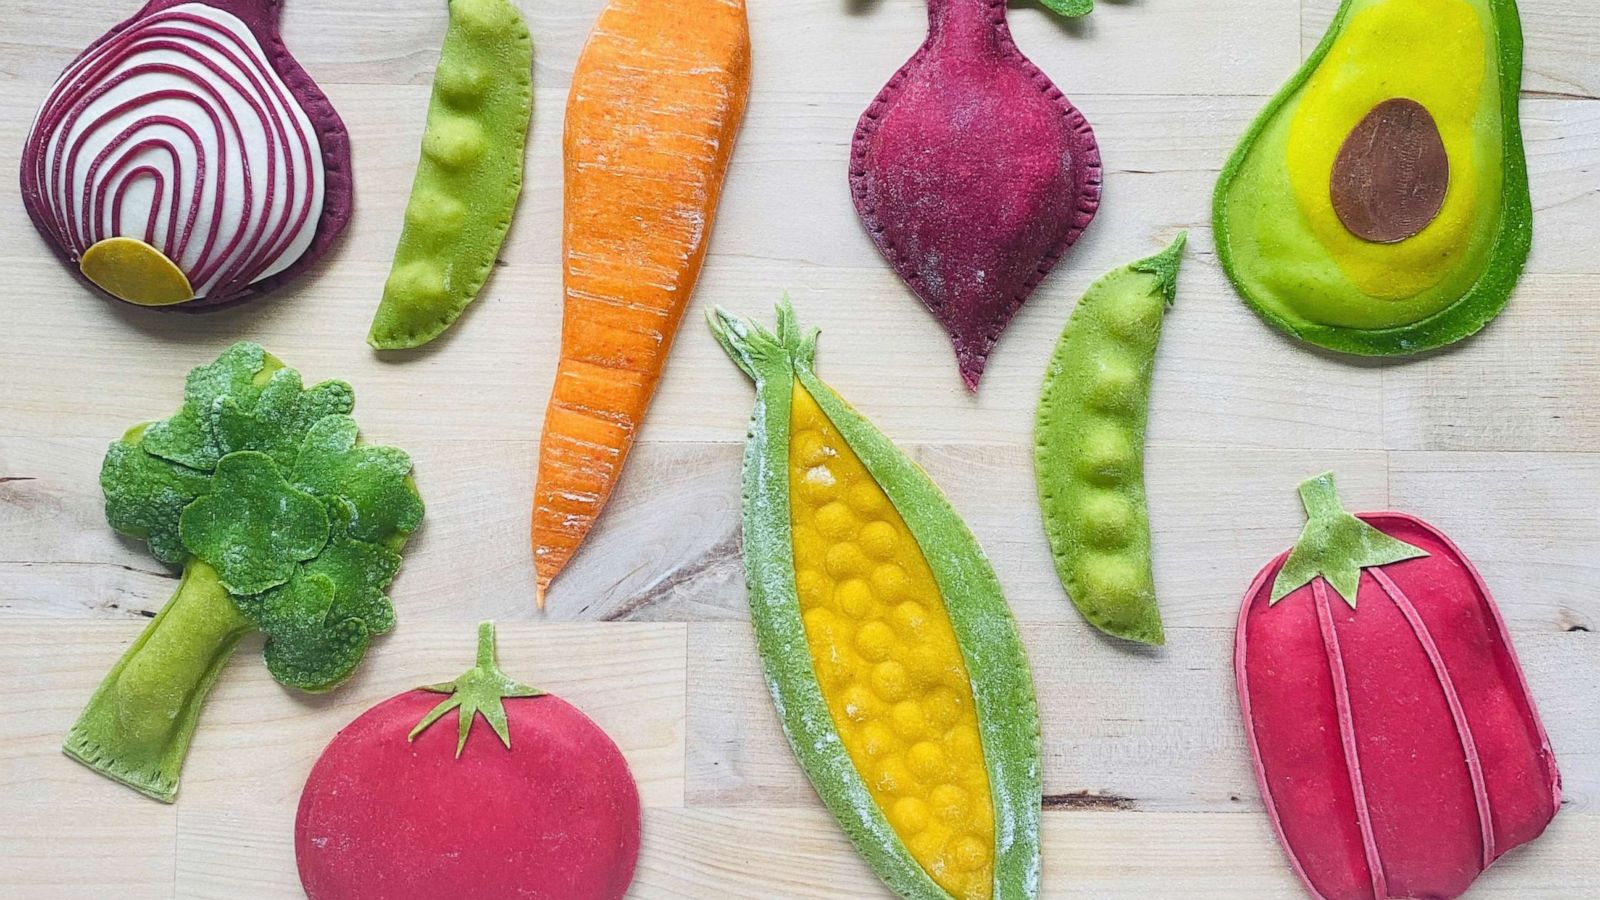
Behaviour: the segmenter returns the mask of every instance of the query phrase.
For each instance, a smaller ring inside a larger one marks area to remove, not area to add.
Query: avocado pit
[[[1423,105],[1408,98],[1393,98],[1376,105],[1347,136],[1332,167],[1330,189],[1331,203],[1340,221],[1355,236],[1374,243],[1398,243],[1418,234],[1440,214],[1449,185],[1450,163],[1435,119]]]

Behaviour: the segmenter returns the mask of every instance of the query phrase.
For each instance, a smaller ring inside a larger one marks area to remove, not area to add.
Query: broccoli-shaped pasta
[[[65,739],[64,752],[99,772],[163,802],[174,801],[180,772],[205,696],[240,639],[253,630],[265,633],[264,661],[273,677],[287,686],[314,692],[329,690],[347,678],[359,663],[372,636],[391,629],[395,615],[384,591],[399,567],[401,549],[422,518],[423,506],[409,475],[412,461],[402,450],[358,444],[350,385],[335,380],[304,388],[300,376],[253,343],[238,343],[188,376],[183,407],[169,419],[137,426],[110,446],[100,474],[108,521],[117,531],[146,540],[155,557],[184,571],[177,592],[108,674]]]

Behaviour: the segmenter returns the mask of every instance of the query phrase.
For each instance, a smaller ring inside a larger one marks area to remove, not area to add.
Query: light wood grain
[[[1073,624],[1023,627],[1038,696],[1052,699],[1041,704],[1046,794],[1063,806],[1140,812],[1256,813],[1259,804],[1233,694],[1231,630],[1172,628],[1168,647],[1143,654],[1129,653]],[[744,627],[707,623],[690,626],[690,645],[703,649],[689,665],[688,796],[691,805],[757,807],[799,805],[810,795],[803,774],[795,768],[768,701],[758,662]],[[1569,813],[1600,814],[1600,729],[1589,714],[1588,688],[1600,679],[1587,634],[1536,633],[1519,635],[1518,650],[1541,704],[1564,775],[1564,797]]]
[[[1600,673],[1600,344],[1594,339],[1600,280],[1593,225],[1600,215],[1600,11],[1588,0],[1523,0],[1528,55],[1522,111],[1536,211],[1536,246],[1513,304],[1484,334],[1450,351],[1383,365],[1310,353],[1260,323],[1235,297],[1215,263],[1209,224],[1211,185],[1241,131],[1320,37],[1337,0],[1131,0],[1101,3],[1089,20],[1063,24],[1031,4],[1010,11],[1018,42],[1090,117],[1105,154],[1107,201],[1097,222],[1011,325],[976,398],[962,392],[943,333],[883,265],[855,221],[844,176],[850,131],[869,98],[921,40],[925,13],[915,0],[752,0],[755,87],[702,283],[634,458],[608,514],[536,617],[526,531],[534,452],[559,340],[560,118],[572,65],[602,0],[524,4],[536,45],[535,102],[526,192],[496,275],[455,329],[426,350],[379,359],[362,342],[401,222],[445,15],[438,0],[288,0],[287,39],[349,123],[358,200],[350,232],[319,270],[271,299],[213,316],[160,315],[97,300],[59,269],[23,215],[14,179],[0,177],[0,261],[7,279],[0,339],[0,757],[0,895],[32,898],[297,897],[291,820],[307,768],[336,730],[375,701],[465,667],[476,619],[497,618],[507,670],[576,702],[616,738],[638,776],[646,808],[644,851],[633,896],[655,898],[875,897],[884,893],[819,806],[784,745],[753,654],[739,551],[739,463],[753,393],[695,319],[714,304],[762,317],[788,291],[806,323],[822,327],[820,373],[924,465],[979,536],[1022,625],[1041,702],[1045,747],[1045,897],[1300,897],[1260,810],[1239,729],[1229,667],[1233,617],[1251,575],[1299,532],[1298,480],[1332,467],[1351,507],[1411,510],[1443,527],[1481,568],[1513,632],[1563,770],[1567,802],[1548,834],[1487,872],[1471,897],[1574,898],[1600,886],[1600,726],[1592,708]],[[105,444],[133,422],[171,412],[185,371],[241,337],[261,341],[311,378],[349,379],[367,438],[410,450],[429,511],[392,591],[401,622],[339,693],[309,700],[275,686],[246,642],[206,708],[176,808],[145,801],[66,760],[58,742],[96,682],[175,587],[175,575],[105,526],[96,476]],[[1075,299],[1100,272],[1154,249],[1185,227],[1193,240],[1158,361],[1148,460],[1157,578],[1172,643],[1161,651],[1131,651],[1084,628],[1054,578],[1034,501],[1029,434],[1043,364]],[[46,86],[75,53],[136,3],[0,2],[0,174],[16,169],[22,138]]]

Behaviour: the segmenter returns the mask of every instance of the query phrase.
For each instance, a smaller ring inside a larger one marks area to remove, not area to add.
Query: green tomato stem
[[[497,662],[497,655],[495,641],[495,628],[493,622],[486,621],[479,624],[476,664],[477,669],[499,673]]]
[[[458,736],[455,756],[459,758],[466,744],[473,718],[481,713],[506,749],[511,747],[507,717],[503,703],[504,698],[543,696],[545,692],[515,681],[503,673],[497,665],[494,624],[488,620],[479,624],[476,665],[453,682],[424,686],[422,690],[451,695],[430,711],[408,734],[407,741],[414,741],[418,735],[452,710],[458,709]]]
[[[174,802],[182,765],[192,739],[206,695],[242,637],[254,628],[223,587],[215,568],[192,558],[173,597],[109,672],[64,740],[63,752],[96,771],[164,803]]]

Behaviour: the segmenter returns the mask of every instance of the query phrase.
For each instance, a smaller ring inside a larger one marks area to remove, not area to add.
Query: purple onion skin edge
[[[254,283],[243,290],[217,301],[210,298],[165,306],[147,307],[120,300],[87,280],[67,250],[51,238],[40,211],[43,202],[37,193],[23,189],[23,201],[32,222],[51,250],[80,281],[95,292],[129,306],[157,311],[210,312],[239,305],[276,290],[318,262],[341,236],[350,219],[354,198],[349,132],[323,91],[286,48],[279,27],[283,0],[151,0],[141,10],[110,29],[81,52],[63,70],[142,19],[170,8],[196,2],[230,13],[244,22],[259,42],[268,60],[303,108],[319,139],[324,165],[324,204],[312,241],[303,254],[285,270]],[[38,153],[31,144],[23,150],[22,169],[32,168]]]
[[[1005,0],[929,0],[930,32],[918,50],[888,81],[861,116],[853,137],[849,169],[852,197],[860,219],[874,245],[951,336],[962,380],[969,391],[976,392],[989,355],[1016,312],[1093,220],[1101,203],[1102,167],[1098,145],[1090,125],[1080,111],[1015,44],[1005,18]],[[890,240],[878,216],[872,196],[872,142],[884,117],[905,92],[908,82],[919,77],[935,56],[937,22],[952,6],[970,3],[983,4],[1000,51],[999,64],[1018,67],[1061,112],[1061,127],[1078,171],[1071,218],[1059,238],[1037,263],[1028,280],[1015,291],[1003,309],[996,310],[990,329],[984,334],[963,333],[921,290],[903,269],[908,262]]]

